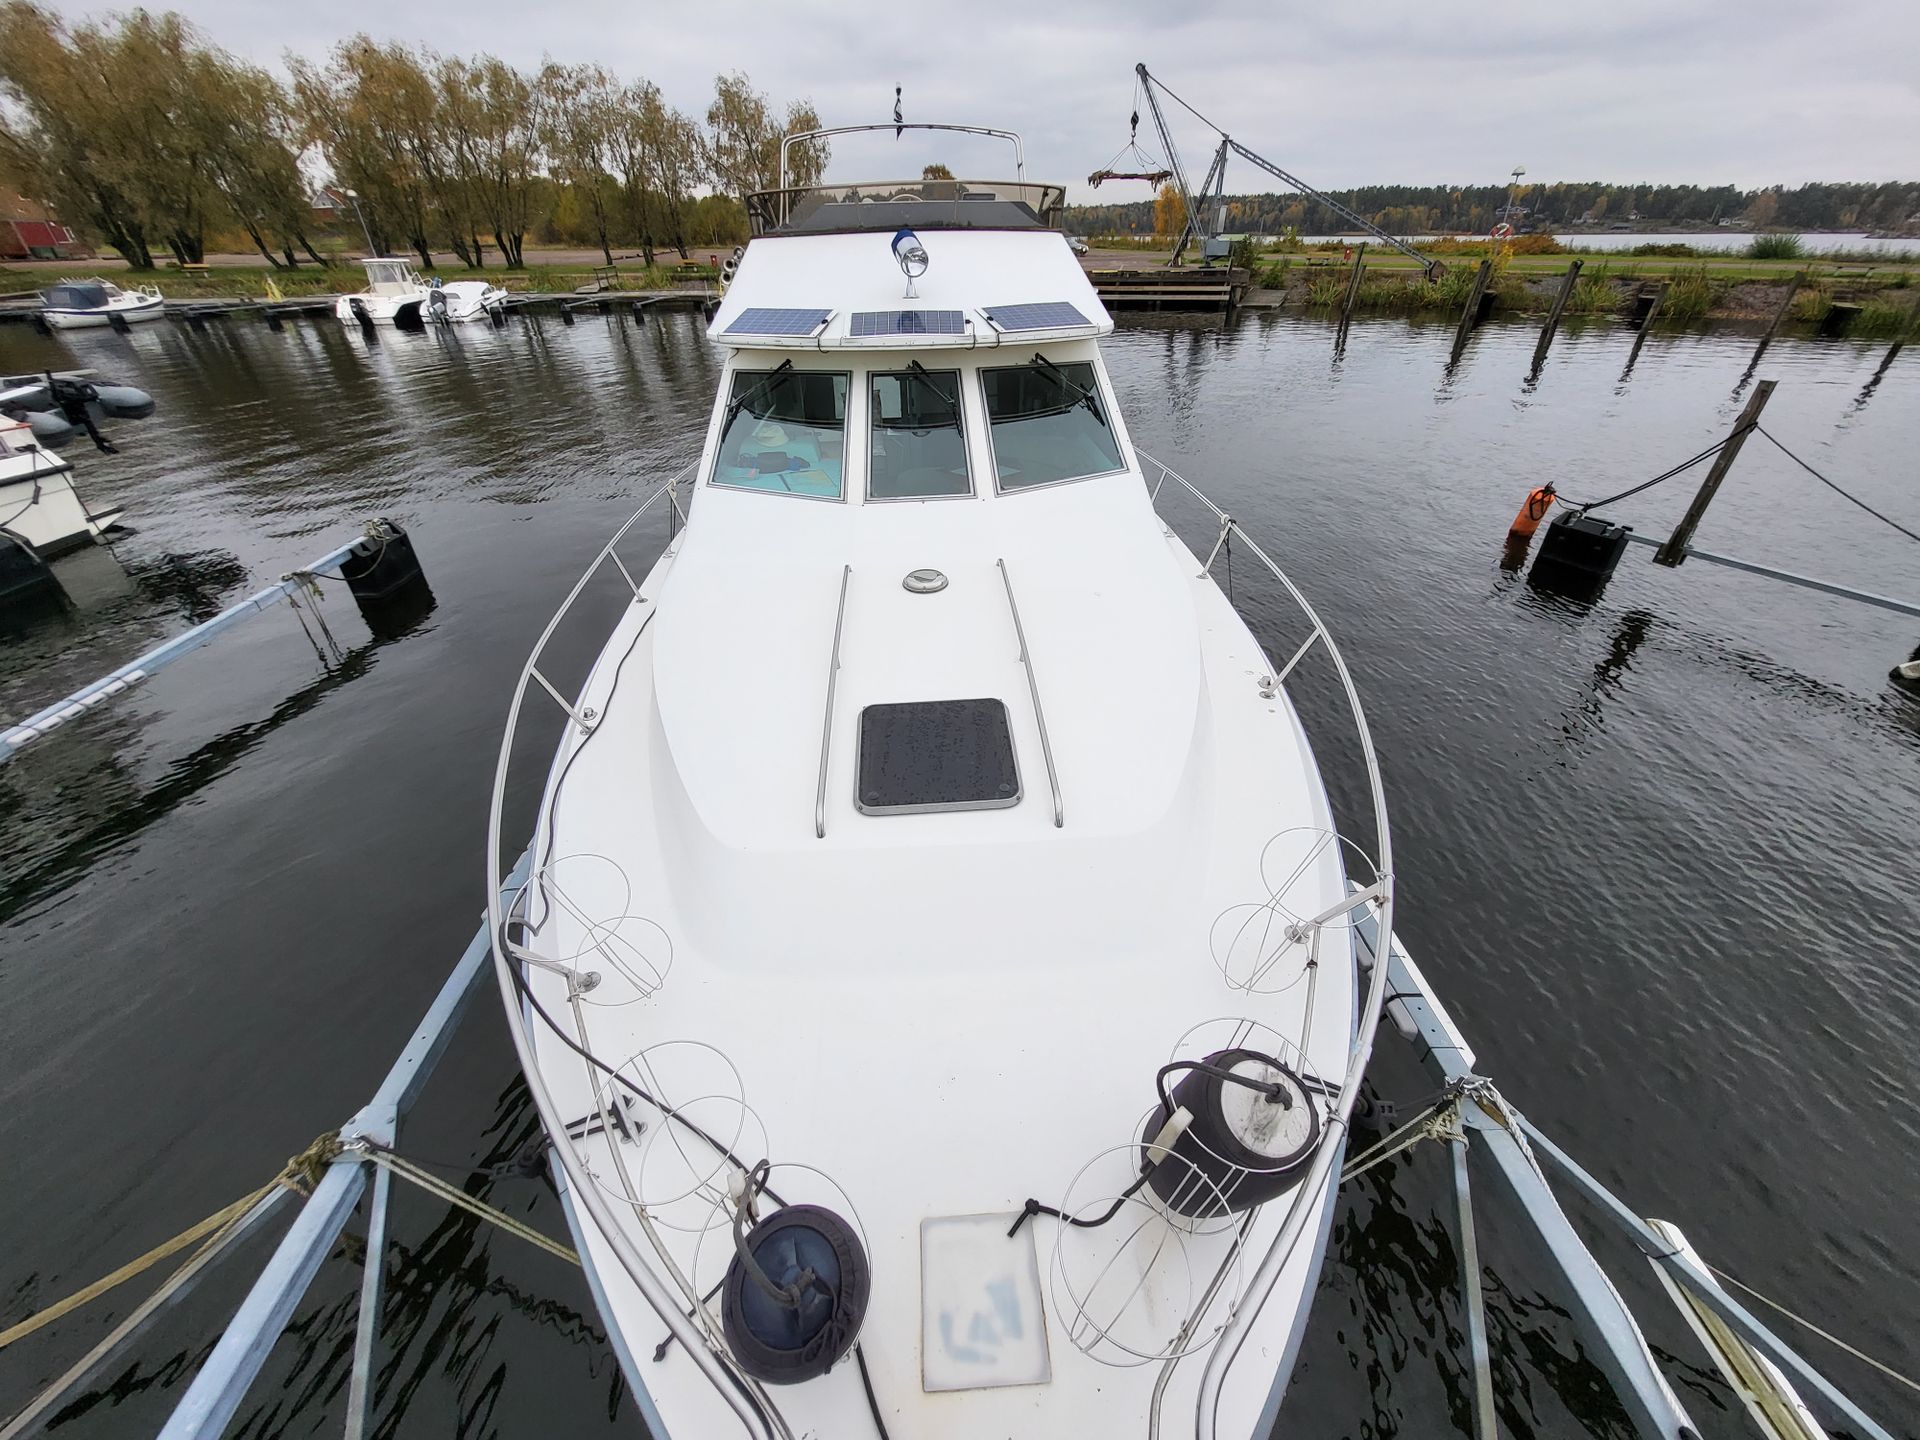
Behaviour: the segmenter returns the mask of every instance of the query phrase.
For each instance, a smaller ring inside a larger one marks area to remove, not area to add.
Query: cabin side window
[[[875,372],[870,375],[870,436],[868,498],[876,500],[965,496],[972,492],[964,435],[959,371],[930,371],[917,365],[902,371]]]
[[[791,370],[741,370],[734,372],[710,483],[714,485],[832,499],[842,498],[845,430],[850,377],[849,373]]]
[[[982,369],[981,374],[997,483],[1001,492],[1014,491],[1115,472],[1124,468],[1116,433],[1102,398],[1094,366],[1088,362],[1054,363],[1038,357],[1024,366]]]

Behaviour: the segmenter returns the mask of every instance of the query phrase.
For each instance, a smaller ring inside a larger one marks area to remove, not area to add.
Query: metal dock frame
[[[1548,1182],[1549,1168],[1591,1204],[1592,1212],[1624,1234],[1645,1256],[1808,1392],[1808,1402],[1832,1421],[1869,1440],[1895,1440],[1892,1435],[1766,1327],[1711,1276],[1677,1251],[1621,1200],[1604,1187],[1474,1072],[1473,1053],[1396,937],[1386,956],[1394,1002],[1389,1017],[1416,1041],[1423,1065],[1443,1083],[1471,1087],[1460,1100],[1460,1119],[1470,1147],[1483,1151],[1495,1174],[1519,1204],[1549,1262],[1565,1282],[1572,1315],[1641,1436],[1696,1440],[1697,1433],[1654,1361],[1625,1302],[1573,1228]],[[1357,910],[1366,963],[1379,963],[1379,928]],[[1476,1352],[1476,1411],[1491,1395],[1486,1356]],[[1476,1414],[1480,1434],[1492,1434],[1493,1416]],[[1484,1318],[1470,1315],[1469,1331],[1484,1334]],[[1470,1212],[1460,1216],[1465,1236],[1472,1236]],[[1465,1164],[1459,1147],[1449,1144],[1458,1164]],[[1478,1285],[1467,1287],[1470,1307]]]
[[[371,1374],[380,1316],[388,1173],[349,1149],[334,1158],[160,1433],[164,1440],[214,1440],[224,1432],[312,1281],[344,1229],[367,1185],[369,1168],[377,1169],[352,1367],[348,1436],[365,1434],[372,1403]],[[491,973],[491,941],[484,921],[372,1099],[339,1131],[343,1144],[362,1139],[392,1147],[400,1120],[415,1101],[450,1042],[476,990]],[[513,892],[525,883],[530,860],[524,854],[508,878],[506,889]]]

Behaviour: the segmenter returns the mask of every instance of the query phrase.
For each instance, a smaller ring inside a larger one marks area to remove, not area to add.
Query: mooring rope
[[[1890,1378],[1912,1390],[1920,1391],[1920,1382],[1897,1371],[1887,1364],[1864,1352],[1714,1266],[1703,1261],[1703,1265],[1713,1276],[1727,1283]]]
[[[276,1186],[285,1186],[303,1195],[309,1194],[315,1180],[341,1148],[337,1130],[318,1137],[305,1151],[289,1159],[282,1171],[266,1184],[250,1192],[128,1263],[0,1333],[0,1350],[28,1336],[107,1293],[205,1237],[216,1234],[244,1214]]]
[[[1594,501],[1574,501],[1556,496],[1556,503],[1573,510],[1583,512],[1629,498],[1681,474],[1721,451],[1735,437],[1727,436],[1689,459],[1661,474],[1619,493]],[[1743,432],[1735,430],[1735,436]]]
[[[396,1175],[454,1206],[576,1266],[581,1264],[579,1255],[573,1250],[498,1208],[492,1206],[391,1150],[370,1142],[360,1141],[349,1146]]]
[[[1913,540],[1920,541],[1920,534],[1881,512],[1852,494],[1831,480],[1788,448],[1768,431],[1756,423],[1754,427],[1772,444],[1815,478],[1851,503]]]

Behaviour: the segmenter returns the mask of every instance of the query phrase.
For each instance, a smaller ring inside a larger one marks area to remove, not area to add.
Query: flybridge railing
[[[1338,678],[1356,731],[1367,778],[1375,837],[1372,883],[1356,883],[1351,898],[1296,926],[1311,927],[1356,915],[1390,936],[1393,917],[1393,866],[1390,831],[1380,765],[1353,674],[1323,621],[1301,590],[1231,515],[1170,466],[1135,448],[1144,475],[1155,506],[1169,480],[1193,498],[1212,516],[1218,529],[1198,575],[1209,579],[1221,553],[1237,543],[1282,585],[1309,624],[1307,635],[1280,668],[1262,679],[1263,693],[1277,693],[1315,646],[1325,650]],[[1279,1231],[1210,1349],[1198,1391],[1195,1433],[1199,1440],[1214,1440],[1224,1379],[1251,1333],[1254,1320],[1307,1230],[1318,1200],[1337,1179],[1337,1167],[1345,1152],[1347,1134],[1388,994],[1388,966],[1375,963],[1349,1054],[1348,1065],[1309,1169],[1295,1191]],[[1154,1391],[1149,1434],[1160,1435],[1160,1405],[1177,1359],[1165,1361]]]
[[[1059,229],[1066,200],[1063,186],[1029,181],[928,179],[924,178],[831,184],[822,182],[751,193],[744,198],[755,236],[804,224],[826,205],[849,207],[817,227],[820,233],[893,229],[899,225],[1010,228],[982,207],[984,201],[1023,205],[1041,227]],[[912,213],[890,212],[890,205],[912,201]]]

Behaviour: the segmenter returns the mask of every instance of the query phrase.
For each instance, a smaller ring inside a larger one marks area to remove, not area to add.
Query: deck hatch
[[[747,307],[737,316],[724,333],[734,335],[809,337],[813,335],[823,327],[832,312],[826,309],[804,308]]]
[[[983,312],[1003,332],[1047,330],[1093,324],[1076,307],[1066,302],[1045,302],[989,307]]]
[[[851,336],[859,338],[899,335],[959,335],[964,333],[964,312],[957,310],[897,310],[873,312],[854,312],[851,317]]]
[[[1008,807],[1020,802],[1021,787],[1005,703],[995,698],[875,704],[861,713],[856,808],[867,814],[900,814]]]

